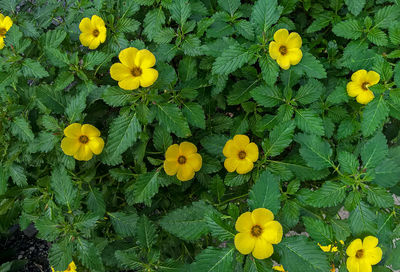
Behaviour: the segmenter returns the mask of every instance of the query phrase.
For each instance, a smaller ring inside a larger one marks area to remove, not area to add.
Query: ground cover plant
[[[400,192],[400,2],[396,0],[256,0],[134,0],[30,1],[0,0],[0,232],[5,235],[11,226],[19,224],[22,230],[33,222],[40,238],[51,242],[49,261],[53,271],[264,271],[316,271],[385,272],[400,269],[400,232],[399,203],[395,201]],[[0,267],[6,272],[13,268],[10,262]]]

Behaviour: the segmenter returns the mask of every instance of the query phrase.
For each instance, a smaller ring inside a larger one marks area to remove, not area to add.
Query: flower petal
[[[368,263],[364,258],[359,261],[359,272],[372,272],[372,267],[370,263]]]
[[[288,54],[286,55],[282,55],[278,56],[277,61],[278,65],[283,69],[286,70],[290,68],[290,58]]]
[[[365,80],[366,82],[367,71],[363,69],[361,70],[359,70],[352,74],[351,79],[351,80],[355,82],[359,82],[361,85]]]
[[[176,174],[178,170],[179,166],[178,162],[176,161],[171,161],[165,160],[164,163],[164,171],[165,171],[167,175],[172,176]]]
[[[65,154],[71,156],[75,154],[78,150],[79,149],[81,144],[78,139],[66,137],[62,139],[61,144],[61,148]]]
[[[169,146],[166,151],[165,155],[165,159],[169,161],[177,161],[177,160],[179,156],[179,146],[178,144],[174,144],[170,146]]]
[[[235,135],[233,139],[234,142],[237,147],[241,150],[245,150],[246,146],[250,143],[250,140],[248,136],[246,135]]]
[[[295,32],[291,32],[287,39],[286,44],[289,50],[295,48],[300,48],[302,45],[302,40],[299,34]]]
[[[84,33],[92,33],[93,29],[91,22],[92,21],[88,18],[83,18],[80,23],[79,26],[80,31]]]
[[[239,232],[246,232],[250,233],[251,230],[254,224],[252,214],[251,212],[246,212],[242,214],[241,214],[236,221],[235,225],[235,229]]]
[[[361,249],[362,249],[362,243],[361,239],[354,239],[356,240],[352,241],[348,248],[347,247],[346,253],[348,256],[353,257],[355,256],[357,251]]]
[[[141,49],[143,50],[139,50],[135,58],[135,66],[139,67],[142,69],[150,68],[154,66],[156,62],[156,58],[155,57],[150,51],[146,49]]]
[[[139,50],[133,47],[130,47],[123,50],[119,53],[119,59],[121,62],[123,64],[127,66],[131,69],[134,67],[135,67],[135,59],[137,54]]]
[[[229,172],[234,172],[237,168],[239,164],[240,160],[234,157],[230,157],[225,159],[224,164],[225,169]]]
[[[91,18],[92,25],[97,28],[104,27],[105,25],[104,20],[98,16],[97,15],[93,15]]]
[[[377,72],[373,71],[369,71],[366,76],[366,81],[369,82],[370,86],[377,84],[380,80],[380,76]]]
[[[272,212],[269,210],[265,208],[258,208],[252,211],[252,217],[254,224],[256,224],[262,227],[263,227],[268,223],[274,220],[274,216]]]
[[[3,37],[0,37],[0,49],[3,49],[4,47],[5,46]]]
[[[116,63],[111,66],[110,71],[111,78],[117,81],[121,81],[131,77],[133,77],[129,68],[121,63]]]
[[[100,27],[99,30],[99,34],[98,38],[99,38],[101,43],[104,43],[106,39],[106,34],[107,32],[105,27]]]
[[[274,252],[272,244],[264,240],[263,238],[258,238],[260,239],[256,239],[254,249],[252,252],[252,255],[257,259],[264,259],[270,257],[273,253]]]
[[[283,233],[282,225],[277,221],[270,221],[272,222],[268,222],[263,228],[263,232],[262,235],[265,240],[272,244],[276,244],[280,243],[282,239]]]
[[[88,49],[92,49],[92,50],[97,48],[100,44],[100,39],[98,37],[94,37],[96,38],[93,38],[88,47],[90,48]]]
[[[134,76],[130,77],[118,82],[119,87],[125,90],[134,90],[138,88],[139,88],[140,81],[138,77],[132,77]]]
[[[10,17],[8,16],[6,16],[3,21],[3,25],[5,28],[7,32],[11,27],[13,24],[13,23]]]
[[[269,48],[269,54],[272,59],[277,59],[280,54],[279,49],[279,48],[278,44],[274,41],[272,41],[271,43],[270,41]]]
[[[79,138],[82,134],[82,130],[81,132],[82,125],[78,123],[74,123],[68,126],[64,129],[64,134],[66,137],[75,138]]]
[[[276,31],[274,35],[274,40],[279,43],[286,43],[287,40],[289,36],[289,33],[287,29],[280,29]]]
[[[303,56],[301,49],[295,48],[288,50],[288,54],[287,54],[289,58],[291,66],[292,65],[297,65],[301,60]]]
[[[234,242],[236,248],[240,253],[245,255],[250,253],[253,251],[255,244],[256,239],[248,232],[246,233],[239,233],[235,235]]]
[[[346,262],[346,266],[348,271],[351,272],[364,272],[359,270],[359,264],[358,259],[354,256],[350,257],[349,257]]]
[[[93,156],[93,152],[92,152],[87,144],[81,144],[79,149],[78,150],[74,155],[74,158],[77,160],[83,161],[87,161],[91,159]]]
[[[254,143],[252,142],[248,144],[245,149],[246,154],[246,158],[247,158],[253,162],[257,161],[259,154],[258,146]]]
[[[364,255],[365,253],[365,259],[369,264],[373,265],[377,264],[381,261],[382,257],[382,251],[380,247],[376,247],[374,248],[373,248],[365,250]]]
[[[371,249],[375,248],[378,244],[379,242],[378,238],[377,238],[373,236],[368,236],[363,239],[363,249]]]
[[[92,125],[88,124],[84,124],[83,126],[82,124],[81,130],[82,134],[87,136],[90,137],[99,137],[101,135],[99,130],[95,127]]]
[[[92,33],[81,33],[79,37],[80,40],[82,45],[88,47],[91,43],[95,37],[94,37]]]
[[[239,148],[237,146],[234,142],[233,140],[228,140],[225,144],[224,149],[223,147],[223,152],[224,156],[229,158],[230,157],[237,157],[238,151],[239,153]]]
[[[102,151],[104,147],[104,140],[100,137],[90,137],[88,144],[90,149],[93,153],[97,155],[101,154]]]
[[[143,87],[148,87],[150,86],[157,80],[158,76],[159,75],[157,70],[151,68],[147,68],[142,70],[142,74],[140,77],[140,85]]]
[[[362,93],[364,91],[361,86],[358,82],[356,82],[352,81],[348,83],[346,87],[347,92],[350,97],[355,97]]]
[[[245,174],[249,172],[253,169],[254,165],[252,161],[251,161],[246,158],[242,160],[239,160],[239,162],[236,170],[238,174]]]
[[[200,170],[202,165],[202,158],[200,154],[199,153],[195,153],[193,154],[189,154],[191,155],[187,156],[187,161],[186,163],[190,165],[193,169],[196,172]]]
[[[357,96],[356,99],[358,103],[363,104],[367,104],[374,99],[374,95],[372,91],[368,90],[366,91],[364,91]]]
[[[178,180],[182,181],[186,181],[190,180],[194,177],[195,173],[192,167],[188,164],[184,164],[180,165],[177,172],[177,176]]]
[[[179,146],[179,153],[182,155],[188,156],[189,155],[197,152],[197,148],[193,143],[187,142],[182,142]]]

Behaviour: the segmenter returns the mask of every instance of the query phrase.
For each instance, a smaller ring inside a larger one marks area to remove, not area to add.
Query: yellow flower
[[[321,249],[322,250],[325,252],[337,252],[338,250],[339,249],[335,246],[332,245],[322,246],[319,242],[318,245]],[[344,244],[343,240],[340,240],[340,242],[343,246]]]
[[[374,71],[359,70],[352,74],[351,78],[351,82],[347,83],[347,92],[350,97],[356,97],[357,102],[361,104],[367,104],[374,99],[374,93],[368,88],[378,83],[380,79],[380,75]]]
[[[274,41],[270,42],[269,47],[269,53],[271,58],[275,59],[280,67],[285,70],[289,69],[291,65],[295,65],[299,63],[303,56],[302,52],[300,48],[302,45],[302,40],[299,34],[295,32],[291,32],[290,35],[287,29],[280,29],[275,32],[274,37]]]
[[[234,242],[236,249],[243,254],[248,254],[251,252],[256,259],[264,259],[270,257],[274,252],[272,244],[276,244],[280,243],[283,235],[282,225],[278,221],[274,221],[274,215],[270,210],[263,208],[259,208],[251,212],[246,212],[240,215],[236,222],[235,227],[239,233],[235,235]]]
[[[225,145],[223,149],[223,153],[226,158],[224,162],[224,166],[228,172],[233,172],[235,171],[239,174],[245,174],[252,170],[254,166],[253,162],[257,161],[259,154],[258,148],[256,144],[252,142],[250,143],[249,137],[245,135],[235,135],[233,140],[228,140]]]
[[[91,19],[87,18],[83,18],[79,24],[79,28],[82,33],[81,33],[79,38],[83,46],[89,47],[91,49],[95,49],[101,44],[99,43],[104,43],[106,39],[106,28],[103,19],[96,15],[92,15]]]
[[[331,267],[330,272],[336,272],[336,269],[334,264],[332,264],[332,269]]]
[[[378,239],[373,236],[366,236],[362,242],[361,239],[357,239],[351,242],[351,243],[347,249],[346,252],[349,257],[348,257],[346,265],[349,272],[372,272],[372,265],[375,265],[381,261],[382,257],[382,252],[381,248],[377,247],[378,243]]]
[[[111,76],[114,80],[118,81],[118,85],[125,90],[134,90],[140,87],[139,86],[143,87],[149,87],[157,80],[158,76],[158,71],[152,68],[155,65],[156,61],[155,57],[149,50],[145,49],[139,50],[133,47],[129,47],[121,51],[119,55],[119,59],[122,63],[116,63],[111,66],[110,71]]]
[[[5,45],[4,43],[4,39],[7,32],[11,27],[14,24],[9,16],[4,17],[4,15],[0,13],[0,49],[3,49]]]
[[[284,272],[288,272],[286,271],[285,271],[282,265],[277,265],[272,267],[273,269],[274,270]]]
[[[202,165],[202,159],[201,155],[197,151],[197,147],[193,144],[189,142],[182,142],[180,145],[176,144],[169,146],[165,154],[164,169],[167,174],[171,176],[177,174],[177,178],[181,181],[187,181],[193,178],[196,172],[200,170]]]
[[[91,125],[87,124],[82,125],[77,123],[73,123],[63,130],[66,137],[62,139],[61,146],[62,150],[66,155],[73,156],[77,160],[89,161],[93,157],[93,153],[97,155],[101,153],[103,149],[104,145],[104,140],[100,136],[100,131],[95,127]]]
[[[68,266],[66,270],[62,272],[76,272],[76,266],[74,262],[72,261]],[[52,266],[51,268],[52,272],[56,272]]]

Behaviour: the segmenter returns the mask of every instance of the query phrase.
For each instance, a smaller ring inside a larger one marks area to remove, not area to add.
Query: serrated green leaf
[[[178,136],[184,138],[190,136],[191,134],[188,124],[185,118],[179,108],[174,104],[157,104],[156,107],[157,113],[156,117],[159,121],[161,125],[165,126],[169,132],[172,132]]]
[[[233,254],[235,250],[234,248],[217,248],[209,247],[205,249],[200,253],[196,257],[195,262],[190,265],[193,271],[215,272],[219,272],[230,271],[233,269]]]
[[[325,132],[322,120],[314,111],[307,109],[298,109],[300,110],[296,110],[295,120],[296,124],[296,126],[302,130],[307,133],[314,134],[321,136],[322,136],[326,133]]]
[[[123,237],[131,237],[135,235],[136,231],[136,225],[138,218],[137,214],[135,213],[114,212],[116,213],[108,213],[115,231],[118,234]]]
[[[394,205],[394,201],[393,197],[390,192],[380,187],[368,187],[367,190],[367,199],[369,203],[376,207],[381,208],[389,208],[393,206]]]
[[[311,78],[315,78],[319,79],[326,78],[327,75],[325,69],[318,59],[317,60],[314,56],[307,52],[305,54],[304,52],[302,59],[299,64],[295,65],[292,69],[296,74],[301,75],[305,74]]]
[[[233,239],[235,235],[235,233],[231,226],[228,225],[226,221],[225,223],[221,217],[222,215],[216,212],[211,212],[206,214],[205,219],[210,230],[212,236],[222,241]]]
[[[253,99],[259,104],[265,107],[273,107],[282,103],[283,102],[283,98],[281,96],[279,89],[274,86],[259,86],[252,90],[250,93]]]
[[[134,103],[135,99],[132,92],[124,90],[118,87],[107,87],[103,93],[102,98],[107,104],[114,107],[123,106]]]
[[[268,139],[263,142],[263,147],[265,156],[274,156],[278,155],[292,142],[295,125],[293,121],[289,121],[277,125],[271,132]]]
[[[378,127],[383,125],[383,123],[389,115],[389,109],[386,104],[385,100],[383,96],[379,96],[369,103],[365,108],[363,113],[363,117],[361,123],[361,129],[364,136],[370,136],[376,131]]]
[[[361,151],[361,156],[363,163],[363,167],[367,169],[373,168],[377,166],[386,156],[388,152],[387,140],[386,140],[385,136],[381,133],[377,133],[375,136],[370,139],[362,146]]]
[[[56,271],[62,271],[67,270],[68,265],[71,263],[72,257],[72,244],[70,243],[66,240],[62,240],[56,243],[52,243],[51,247],[49,250],[48,256],[50,264],[54,269]]]
[[[258,0],[254,5],[252,9],[251,17],[251,21],[259,32],[258,33],[266,32],[270,27],[278,21],[282,12],[283,8],[279,6],[276,0]]]
[[[346,151],[340,151],[338,154],[338,160],[340,165],[340,169],[344,172],[349,174],[353,174],[357,173],[359,165],[359,162],[357,157],[353,154]]]
[[[24,117],[15,117],[15,118],[11,124],[11,133],[15,136],[19,138],[21,140],[25,142],[30,142],[34,139],[34,135],[28,122]]]
[[[265,208],[271,211],[276,215],[280,208],[280,198],[279,179],[268,171],[262,172],[250,191],[249,196],[248,203],[251,210],[259,208]]]
[[[345,0],[345,2],[349,10],[352,14],[356,16],[361,12],[364,7],[366,3],[366,0]]]
[[[158,171],[154,171],[139,175],[137,179],[133,185],[127,188],[126,194],[134,194],[128,197],[128,202],[132,204],[135,203],[144,203],[150,206],[151,202],[151,198],[158,192],[159,187],[162,183],[162,178],[159,176],[160,172]]]
[[[375,234],[377,230],[376,221],[376,217],[375,213],[371,210],[370,209],[368,205],[362,201],[355,207],[355,209],[354,210],[350,212],[349,221],[349,225],[353,234],[356,235],[366,234],[370,234],[374,235]]]
[[[193,102],[189,102],[184,104],[183,105],[182,112],[183,114],[191,125],[202,129],[205,129],[205,116],[204,111],[201,105]]]
[[[332,151],[331,147],[328,142],[322,140],[319,136],[315,135],[301,134],[297,134],[295,137],[295,141],[301,144],[300,153],[303,158],[309,166],[317,170],[321,170],[333,166],[331,159]]]
[[[245,48],[239,45],[231,45],[229,48],[223,51],[221,56],[217,58],[213,64],[212,71],[213,74],[226,75],[231,73],[241,67],[248,62],[250,58],[249,51]]]
[[[307,232],[314,240],[324,245],[331,244],[334,242],[333,237],[333,230],[331,226],[326,224],[322,221],[314,218],[308,217],[303,217],[303,221]]]
[[[157,240],[158,235],[157,232],[156,227],[146,216],[142,216],[139,220],[137,224],[137,238],[141,246],[146,248],[149,249],[154,245]]]
[[[337,36],[343,37],[349,39],[353,39],[355,40],[361,37],[363,29],[359,22],[355,19],[351,19],[343,21],[342,21],[335,25],[334,26],[332,30]]]
[[[374,183],[375,183],[383,187],[388,188],[395,186],[399,181],[400,183],[400,167],[399,162],[394,159],[389,159],[387,158],[377,165],[375,169],[375,176]]]
[[[51,186],[55,193],[56,197],[56,201],[61,204],[68,206],[69,209],[71,205],[76,197],[77,191],[73,186],[72,181],[65,168],[61,167],[60,167],[53,170],[51,176]]]
[[[320,208],[323,207],[333,207],[339,205],[344,199],[346,195],[346,186],[339,182],[334,182],[328,181],[323,184],[321,188],[311,193],[311,197],[307,201],[309,205]]]

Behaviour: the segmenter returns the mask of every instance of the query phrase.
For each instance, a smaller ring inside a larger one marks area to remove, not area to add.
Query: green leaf
[[[82,112],[85,110],[86,106],[86,100],[87,94],[84,92],[82,92],[77,95],[76,96],[69,99],[68,102],[65,112],[68,117],[69,123],[73,123],[82,119]]]
[[[161,171],[156,171],[140,174],[134,184],[127,189],[126,194],[130,194],[133,193],[133,200],[130,196],[128,197],[134,201],[131,201],[128,198],[128,202],[132,204],[135,203],[144,203],[150,207],[151,202],[151,198],[158,192],[159,187],[162,183],[162,179],[159,175]]]
[[[63,41],[66,37],[67,33],[63,30],[59,29],[55,30],[51,30],[45,32],[47,33],[41,37],[40,41],[43,47],[45,47],[58,48]]]
[[[38,79],[49,76],[48,72],[44,69],[42,65],[37,61],[28,58],[24,60],[24,61],[22,64],[22,72],[25,77],[29,78],[33,77],[34,78],[38,78]]]
[[[222,217],[223,215],[216,212],[211,212],[207,214],[205,218],[209,229],[210,229],[211,235],[215,238],[219,239],[220,241],[224,241],[229,240],[234,238],[235,234],[231,226],[230,226],[225,222],[223,221]]]
[[[11,124],[11,132],[14,136],[18,137],[21,141],[26,142],[30,142],[34,139],[34,135],[28,122],[24,117],[19,116],[14,118],[13,122]]]
[[[218,4],[227,12],[231,15],[231,17],[233,16],[235,12],[240,6],[240,0],[218,0]]]
[[[84,266],[88,267],[90,272],[91,271],[97,271],[101,272],[104,271],[103,263],[98,249],[97,248],[94,244],[88,241],[81,238],[77,238],[76,245],[77,254],[78,258]]]
[[[265,156],[275,156],[280,154],[285,148],[289,146],[293,139],[293,135],[295,127],[294,121],[286,121],[288,122],[281,123],[274,127],[270,134],[268,139],[263,142],[263,147]]]
[[[331,244],[334,242],[333,235],[333,230],[331,226],[326,224],[322,221],[314,218],[308,217],[303,217],[303,221],[307,232],[311,237],[314,240],[324,245]]]
[[[364,136],[369,136],[373,134],[377,129],[377,128],[382,126],[389,114],[389,109],[386,104],[385,100],[383,96],[379,96],[366,105],[363,113],[363,117],[361,123],[361,129]]]
[[[373,14],[375,14],[374,19],[375,26],[373,27],[385,28],[385,29],[390,27],[394,25],[394,23],[400,15],[400,10],[397,5],[385,5],[385,6]]]
[[[169,146],[173,144],[172,138],[170,134],[166,129],[165,127],[161,126],[156,126],[154,130],[153,137],[153,143],[155,148],[159,151],[166,151]]]
[[[170,212],[159,221],[160,226],[166,231],[184,240],[190,241],[194,241],[198,239],[203,235],[209,232],[205,217],[206,212],[210,212],[210,207],[203,202],[193,202],[191,206],[187,206]]]
[[[253,186],[249,193],[249,197],[248,202],[250,209],[253,210],[259,208],[267,208],[275,214],[279,211],[280,207],[280,198],[279,179],[268,171],[263,171],[260,175]]]
[[[41,239],[44,239],[48,241],[52,241],[56,240],[61,233],[62,229],[59,227],[61,227],[59,223],[50,219],[46,217],[40,217],[35,223],[35,227],[38,231],[37,237]]]
[[[328,181],[323,184],[321,188],[313,192],[312,193],[307,202],[311,206],[320,208],[325,207],[333,207],[339,205],[344,199],[346,195],[346,186],[339,182],[334,182]]]
[[[200,253],[196,257],[195,262],[191,264],[192,271],[213,272],[217,272],[232,271],[233,267],[233,256],[235,249],[227,247],[225,248],[219,248],[209,247],[205,249]]]
[[[327,26],[331,23],[332,19],[332,17],[330,13],[321,13],[323,14],[318,14],[318,16],[313,18],[316,18],[306,30],[306,33],[313,33],[319,31]]]
[[[400,166],[399,162],[394,159],[386,159],[376,166],[375,171],[375,176],[374,183],[375,183],[383,187],[388,188],[395,186],[400,180]]]
[[[224,146],[229,139],[229,138],[224,135],[218,135],[214,134],[216,135],[211,135],[203,137],[200,141],[201,144],[208,153],[214,156],[218,157],[222,157],[223,155],[222,151]]]
[[[325,253],[317,246],[315,242],[308,241],[306,237],[302,236],[294,236],[292,237],[287,237],[282,240],[282,242],[275,246],[277,249],[281,257],[280,261],[282,264],[285,270],[292,271],[328,271],[330,267]]]
[[[182,110],[183,114],[191,125],[202,129],[205,129],[205,116],[204,111],[201,105],[198,104],[193,102],[188,102],[184,104]]]
[[[249,21],[243,20],[238,20],[234,25],[237,32],[244,37],[249,40],[252,41],[254,40],[254,31],[253,26]],[[229,0],[227,1],[231,2]]]
[[[159,121],[161,125],[166,127],[169,132],[173,132],[175,134],[179,137],[185,138],[190,136],[191,134],[188,124],[185,118],[180,110],[176,104],[157,104],[156,107],[157,113],[156,117]]]
[[[362,234],[372,234],[372,235],[376,234],[377,229],[376,222],[376,217],[375,213],[371,210],[370,210],[368,205],[362,201],[361,200],[354,210],[350,212],[349,220],[349,224],[352,232],[353,234],[358,236]]]
[[[145,17],[143,23],[144,21],[144,27],[143,32],[151,42],[154,38],[154,37],[158,35],[159,31],[161,31],[162,27],[162,26],[165,22],[165,18],[166,19],[164,14],[163,9],[159,8],[157,9],[153,9],[148,12]]]
[[[349,39],[351,39],[355,40],[361,37],[363,30],[363,29],[359,22],[355,19],[348,19],[350,20],[341,21],[333,27],[332,31],[338,36]]]
[[[270,56],[266,54],[262,54],[260,58],[259,59],[259,65],[261,69],[262,78],[263,78],[266,85],[272,86],[274,85],[277,79],[279,72],[279,67],[275,60],[273,60]]]
[[[384,160],[388,152],[388,148],[387,143],[385,136],[381,133],[377,133],[375,136],[370,139],[362,146],[361,151],[361,156],[363,163],[363,167],[366,169],[374,168],[375,167]]]
[[[349,10],[353,15],[357,16],[361,12],[364,7],[366,3],[366,0],[345,0],[345,2]]]
[[[100,51],[93,51],[95,52],[90,52],[84,56],[83,60],[84,62],[84,68],[88,70],[94,70],[94,67],[103,63],[110,59],[113,55],[109,55]]]
[[[328,142],[322,140],[319,136],[315,135],[301,134],[297,134],[295,137],[295,141],[301,144],[300,153],[303,158],[309,166],[317,170],[321,170],[329,167],[333,165],[331,161],[332,151],[331,147]]]
[[[213,64],[212,71],[213,74],[226,75],[231,73],[241,67],[248,62],[250,58],[250,54],[247,48],[234,44],[227,49],[223,51],[221,56],[217,57]]]
[[[307,84],[301,86],[297,92],[295,99],[297,101],[304,105],[306,105],[312,103],[316,101],[320,98],[321,94],[324,93],[325,89],[323,84],[319,81],[314,79],[310,79],[307,83]]]
[[[130,269],[137,270],[142,268],[142,262],[140,258],[137,255],[134,250],[126,250],[124,251],[118,250],[115,252],[115,256],[119,262],[121,266],[127,269]]]
[[[325,69],[318,59],[317,60],[314,56],[307,52],[303,55],[302,59],[299,64],[296,65],[291,68],[296,74],[301,75],[305,74],[311,78],[315,78],[319,79],[326,78],[327,75]]]
[[[68,265],[71,263],[72,257],[72,244],[70,243],[65,239],[56,243],[52,243],[51,247],[49,250],[48,257],[50,264],[54,269],[56,271],[62,271],[67,270]]]
[[[394,204],[394,200],[392,194],[386,190],[380,187],[368,187],[367,190],[367,199],[369,203],[376,207],[381,208],[388,208],[393,207]]]
[[[359,161],[357,157],[353,154],[346,151],[340,151],[338,154],[338,160],[340,165],[340,169],[345,173],[350,174],[356,174],[358,171],[359,165]]]
[[[250,174],[241,175],[234,172],[232,173],[227,173],[225,177],[224,182],[227,186],[238,186],[243,184],[249,180],[250,178]]]
[[[191,6],[189,1],[183,0],[175,0],[169,8],[171,13],[171,18],[181,26],[183,26],[188,18],[190,17],[191,13]]]
[[[185,54],[189,56],[198,56],[202,54],[201,48],[202,50],[200,39],[194,35],[191,34],[186,36],[182,44],[182,48]]]
[[[375,53],[376,52],[368,48],[368,43],[356,41],[351,41],[346,47],[343,52],[343,55],[341,59],[339,59],[341,66],[346,67],[352,70],[369,69],[380,56]]]
[[[146,248],[149,249],[156,243],[158,236],[157,232],[156,227],[146,216],[142,216],[139,220],[137,224],[137,238],[141,246]]]
[[[72,204],[76,197],[77,191],[73,186],[72,180],[71,179],[64,167],[58,167],[53,170],[51,176],[51,186],[55,193],[57,202],[64,205],[68,206],[69,209],[71,205]]]
[[[129,214],[122,212],[116,212],[114,213],[108,213],[115,231],[117,234],[123,237],[131,237],[135,235],[136,231],[136,224],[138,220],[138,217],[136,213],[129,213]]]
[[[322,136],[326,133],[325,132],[323,124],[321,117],[319,117],[317,113],[316,114],[313,110],[305,109],[298,109],[300,110],[296,110],[295,120],[296,124],[296,126],[302,130],[307,133],[314,134],[321,136]]]
[[[265,32],[274,24],[278,21],[282,12],[283,8],[279,6],[276,0],[258,0],[254,5],[252,9],[251,18],[250,16],[251,21],[255,26],[258,31],[259,35],[263,32]]]
[[[262,106],[267,107],[273,107],[282,103],[285,100],[281,97],[281,93],[280,91],[277,87],[273,86],[268,86],[264,85],[266,86],[261,86],[257,87],[251,91],[250,92],[250,93],[252,97],[256,102]]]
[[[102,99],[109,105],[114,107],[125,106],[131,104],[133,104],[135,101],[132,91],[127,91],[122,89],[118,87],[110,87],[106,88],[102,95]]]
[[[136,32],[140,25],[140,24],[137,20],[130,18],[125,17],[123,18],[122,18],[117,21],[116,28],[119,32],[126,33],[132,33]],[[98,52],[100,51],[95,51]]]
[[[368,40],[369,40],[373,43],[379,46],[386,46],[388,42],[388,39],[386,34],[381,30],[377,28],[374,28],[370,30],[367,35]]]
[[[26,175],[25,170],[22,166],[16,163],[12,163],[9,167],[8,172],[9,170],[9,175],[10,175],[13,181],[17,186],[22,187],[27,185],[27,179]]]
[[[103,195],[99,190],[95,189],[90,191],[88,196],[87,203],[89,210],[98,215],[103,216],[106,210],[106,207]]]

